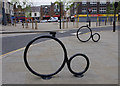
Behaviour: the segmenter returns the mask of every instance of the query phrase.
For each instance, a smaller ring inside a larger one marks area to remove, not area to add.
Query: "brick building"
[[[55,3],[51,3],[51,5],[41,5],[40,11],[41,15],[41,20],[45,19],[49,20],[47,19],[50,19],[50,17],[58,17],[59,20],[60,16],[60,6],[58,5],[53,4]],[[64,8],[63,10],[64,6],[62,4],[61,6],[61,17],[63,17],[64,13]]]
[[[14,5],[14,16],[17,21],[20,20],[25,20],[25,13],[24,9],[21,8],[21,6],[18,6]]]
[[[112,2],[90,2],[84,1],[82,2],[75,2],[73,3],[73,7],[71,7],[70,12],[71,13],[70,16],[74,16],[77,17],[78,15],[78,19],[76,20],[81,21],[87,21],[87,16],[90,16],[92,21],[96,21],[100,19],[101,20],[106,20],[106,17],[109,16],[109,19],[113,18],[113,15],[114,11],[112,7]],[[89,15],[88,10],[92,10],[92,11]],[[107,10],[107,9],[110,9],[109,14]],[[107,15],[108,14],[110,15]]]

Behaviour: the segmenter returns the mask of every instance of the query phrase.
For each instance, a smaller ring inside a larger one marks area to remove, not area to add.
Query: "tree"
[[[107,14],[107,21],[108,23],[109,14],[111,13],[111,9],[110,4],[108,4],[106,12]]]
[[[13,0],[10,2],[18,8],[22,8],[21,9],[25,10],[25,11],[30,9],[32,4],[34,3],[29,2],[26,0],[21,1],[19,0]]]
[[[120,0],[118,3],[118,7],[116,9],[117,14],[118,13],[120,9]],[[113,13],[115,8],[114,6],[115,2],[113,2],[112,7]]]
[[[119,12],[120,8],[120,0],[118,3],[118,6],[116,10],[117,10],[117,14]]]

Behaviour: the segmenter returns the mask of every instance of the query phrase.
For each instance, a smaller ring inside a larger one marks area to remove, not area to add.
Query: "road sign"
[[[92,8],[88,8],[89,15],[92,11]]]

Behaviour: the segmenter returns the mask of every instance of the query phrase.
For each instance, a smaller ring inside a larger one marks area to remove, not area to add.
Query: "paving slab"
[[[5,84],[117,84],[118,82],[118,31],[114,32],[114,33],[111,31],[101,31],[103,32],[99,32],[101,36],[101,38],[99,42],[94,42],[91,40],[85,43],[80,42],[76,37],[77,36],[72,36],[60,38],[60,39],[64,44],[67,50],[68,54],[68,58],[77,53],[82,53],[86,55],[87,55],[90,60],[90,67],[88,71],[83,75],[85,76],[81,78],[77,78],[72,75],[69,71],[66,64],[65,66],[61,72],[54,76],[53,77],[52,79],[48,80],[44,80],[39,77],[36,76],[29,72],[25,66],[23,58],[23,55],[24,49],[22,49],[18,51],[11,54],[9,54],[5,56],[3,56],[2,63],[2,83]],[[29,58],[29,62],[32,67],[37,71],[39,71],[42,73],[55,72],[55,70],[59,67],[62,62],[63,58],[63,54],[62,49],[59,44],[56,43],[52,40],[46,40],[48,41],[41,42],[34,45],[30,47],[29,54],[28,53]],[[84,66],[84,59],[76,57],[73,61],[72,64],[73,69],[77,71],[82,70],[80,66]]]

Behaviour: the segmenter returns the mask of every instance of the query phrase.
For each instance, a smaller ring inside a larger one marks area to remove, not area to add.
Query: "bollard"
[[[28,28],[27,23],[26,21],[26,28]]]
[[[112,25],[112,17],[110,20],[110,25]]]
[[[29,22],[27,20],[27,27],[28,29],[28,24]]]
[[[35,29],[37,29],[37,21],[35,21]]]
[[[23,29],[24,27],[24,20],[22,23]]]
[[[99,20],[99,27],[100,25],[100,18]]]
[[[96,27],[97,25],[98,21],[97,23],[96,21]]]
[[[80,28],[78,26],[78,21],[76,21],[76,28]]]
[[[32,19],[32,29],[34,29],[34,24]]]
[[[63,20],[63,29],[65,29],[64,22]]]
[[[73,22],[73,29],[74,27],[74,20]]]
[[[66,23],[66,28],[68,28],[68,19]]]
[[[28,28],[28,21],[26,19],[26,28]]]
[[[91,21],[89,19],[89,27],[91,27]]]
[[[25,18],[25,25],[27,29],[27,22]]]
[[[105,26],[106,24],[106,19],[105,21]]]
[[[16,26],[16,18],[15,20],[15,28]]]

